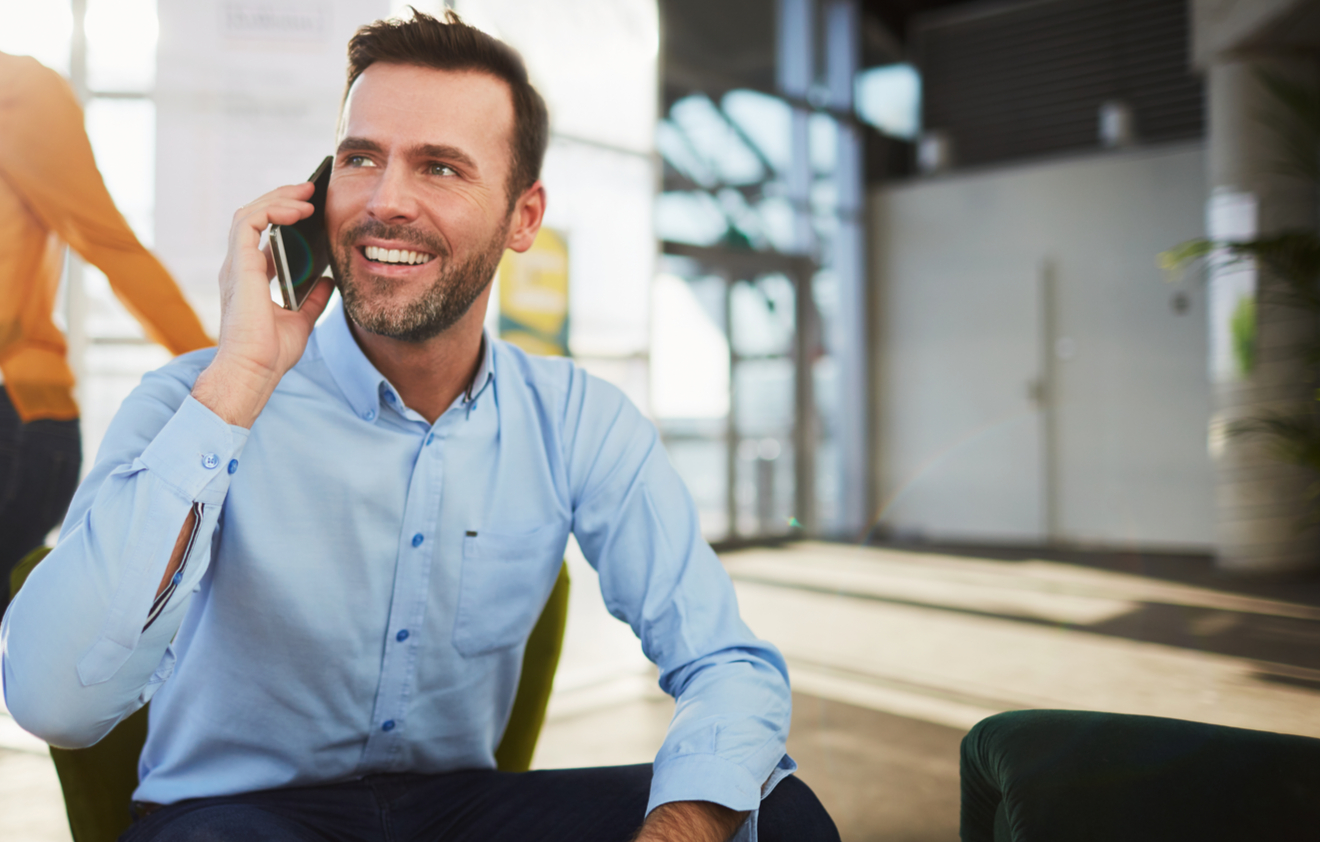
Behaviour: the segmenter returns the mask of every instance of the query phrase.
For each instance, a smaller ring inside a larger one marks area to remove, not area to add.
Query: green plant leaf
[[[1212,252],[1216,246],[1214,242],[1206,238],[1197,238],[1181,243],[1173,248],[1160,253],[1157,257],[1157,265],[1166,271],[1174,271],[1197,259],[1204,257]]]
[[[1293,231],[1250,241],[1229,243],[1226,249],[1238,259],[1255,258],[1270,283],[1265,287],[1276,302],[1320,313],[1320,238],[1308,231]]]
[[[1230,435],[1266,435],[1270,440],[1269,445],[1275,456],[1281,460],[1320,472],[1320,420],[1308,405],[1291,412],[1281,412],[1267,413],[1232,424],[1229,428]]]
[[[1243,377],[1249,376],[1254,367],[1256,356],[1257,335],[1256,306],[1254,297],[1244,296],[1237,302],[1230,319],[1230,327],[1234,362]]]

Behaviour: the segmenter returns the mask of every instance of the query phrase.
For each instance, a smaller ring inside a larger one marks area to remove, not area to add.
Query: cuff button
[[[217,455],[213,453],[207,453],[202,456],[201,464],[207,469],[214,469],[219,465],[220,461]]]

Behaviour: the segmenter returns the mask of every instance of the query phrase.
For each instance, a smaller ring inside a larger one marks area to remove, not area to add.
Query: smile
[[[433,254],[396,249],[387,249],[375,246],[366,246],[362,248],[362,252],[369,261],[387,264],[415,265],[428,263],[435,257]]]

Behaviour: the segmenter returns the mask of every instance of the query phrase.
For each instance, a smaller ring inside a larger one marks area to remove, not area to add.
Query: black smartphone
[[[285,309],[298,310],[330,263],[328,238],[325,228],[325,205],[333,158],[327,155],[308,180],[316,185],[311,199],[314,209],[313,214],[292,225],[271,225],[269,241]]]

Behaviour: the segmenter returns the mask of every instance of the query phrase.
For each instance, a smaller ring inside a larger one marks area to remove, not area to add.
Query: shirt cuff
[[[788,754],[784,755],[766,780],[760,782],[743,766],[718,755],[702,754],[671,757],[655,765],[647,814],[662,804],[679,801],[709,801],[737,811],[751,811],[750,815],[733,838],[733,842],[756,842],[759,804],[782,779],[796,771],[797,765]]]
[[[237,468],[237,460],[247,440],[249,432],[246,428],[228,424],[192,396],[188,396],[170,421],[165,425],[142,453],[137,462],[176,490],[187,500],[210,504],[222,503],[227,492],[232,472]]]

